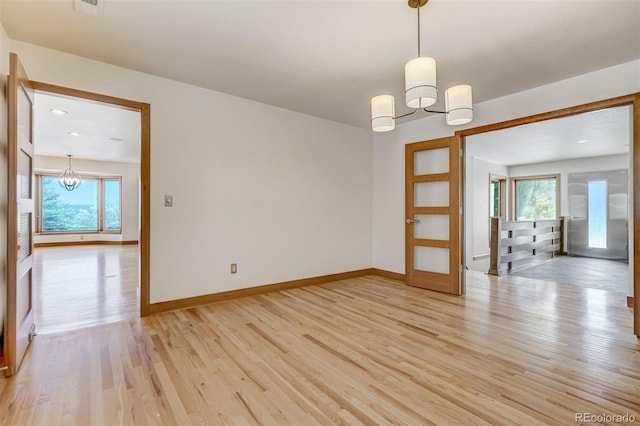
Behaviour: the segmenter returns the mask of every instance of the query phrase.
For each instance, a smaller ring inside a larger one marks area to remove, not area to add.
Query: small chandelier
[[[60,186],[69,191],[76,189],[81,185],[82,180],[80,175],[72,169],[71,162],[71,155],[67,155],[69,159],[68,161],[69,165],[58,177],[58,182]]]
[[[417,9],[418,23],[418,57],[409,61],[405,67],[405,89],[406,105],[414,110],[409,113],[399,116],[395,116],[395,104],[393,95],[384,95],[376,96],[371,99],[372,130],[378,132],[392,131],[395,127],[395,120],[414,114],[419,109],[432,113],[446,114],[446,121],[448,125],[461,125],[471,122],[473,118],[472,97],[472,89],[470,85],[463,84],[448,88],[445,92],[445,111],[437,111],[426,109],[437,101],[436,68],[436,63],[433,58],[420,56],[421,52],[420,45],[420,8],[426,4],[429,0],[408,0],[408,6]]]

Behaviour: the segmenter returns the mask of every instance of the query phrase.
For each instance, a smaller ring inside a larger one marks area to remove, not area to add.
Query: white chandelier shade
[[[429,0],[408,0],[409,7],[417,9],[417,44],[418,56],[405,64],[405,101],[407,106],[414,110],[405,114],[396,116],[394,99],[393,95],[381,95],[371,98],[371,121],[373,131],[380,132],[395,130],[395,120],[414,114],[418,109],[422,109],[426,112],[444,114],[448,125],[462,125],[473,121],[473,112],[472,89],[469,84],[461,84],[448,88],[445,93],[445,111],[427,109],[436,103],[438,98],[437,93],[436,62],[434,58],[421,56],[420,41],[420,8],[427,4]]]
[[[427,57],[418,57],[408,62],[405,66],[405,83],[406,105],[411,108],[424,108],[433,105],[437,100],[436,71],[436,62],[433,58]]]
[[[395,106],[394,97],[391,95],[380,95],[371,99],[371,105],[372,127],[375,132],[384,132],[394,130],[395,126]]]
[[[445,95],[445,101],[446,121],[448,125],[461,125],[469,123],[473,120],[472,93],[472,89],[470,85],[457,85],[446,90]]]

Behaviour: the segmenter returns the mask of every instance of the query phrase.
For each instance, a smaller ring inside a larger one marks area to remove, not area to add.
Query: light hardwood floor
[[[128,245],[122,246],[110,245],[80,246],[36,248],[34,262],[34,301],[36,330],[38,334],[45,334],[135,318],[139,315],[139,305],[137,292],[138,284],[138,246]]]
[[[516,270],[512,275],[570,284],[588,288],[600,289],[616,293],[621,297],[627,297],[629,286],[629,266],[628,262],[595,258],[566,256],[559,256],[542,263],[531,266],[521,270]]]
[[[640,419],[640,343],[632,333],[632,314],[621,299],[603,291],[515,277],[494,278],[470,271],[466,296],[455,297],[410,287],[388,279],[371,276],[217,303],[74,331],[37,337],[19,375],[0,381],[0,425],[203,424],[323,425],[338,424],[523,424],[574,424],[575,413],[630,415]]]

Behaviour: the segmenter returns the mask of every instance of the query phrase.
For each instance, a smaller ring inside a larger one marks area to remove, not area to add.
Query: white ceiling
[[[102,12],[96,17],[74,12],[72,0],[44,1],[1,0],[1,22],[11,38],[169,78],[344,123],[369,128],[369,98],[382,93],[395,94],[397,114],[408,111],[403,105],[403,64],[416,55],[416,14],[404,1],[294,1],[149,1],[101,0]],[[422,10],[422,53],[437,58],[440,95],[447,86],[464,82],[473,85],[475,103],[640,58],[640,1],[533,0],[431,0]],[[467,148],[472,155],[509,165],[626,152],[627,147],[618,142],[628,140],[628,126],[618,126],[625,115],[619,110],[610,110],[474,136]],[[137,162],[139,145],[139,114],[104,105],[39,94],[36,104],[37,154],[116,161]],[[66,109],[70,114],[57,117],[48,111],[52,108]],[[69,131],[77,131],[81,136],[69,136]],[[590,143],[574,143],[587,138]]]
[[[140,112],[99,103],[41,93],[36,93],[35,98],[34,130],[35,150],[36,155],[57,156],[65,156],[69,154],[74,158],[131,163],[139,163],[140,133]],[[68,112],[63,115],[57,115],[51,112],[52,108]],[[69,134],[76,132],[77,136]]]
[[[0,17],[10,38],[181,81],[304,113],[366,128],[370,126],[369,101],[372,96],[384,93],[395,94],[398,115],[408,111],[402,104],[404,63],[416,56],[416,13],[404,0],[384,1],[299,0],[295,1],[149,1],[103,0],[103,12],[96,17],[73,12],[73,1],[44,1],[2,0]],[[422,10],[422,54],[437,59],[440,99],[446,87],[463,82],[472,84],[476,103],[640,58],[640,1],[536,0],[431,0]]]
[[[470,136],[466,138],[466,154],[492,162],[509,166],[581,158],[621,154],[629,152],[629,144],[631,140],[631,106],[622,106],[514,127]]]

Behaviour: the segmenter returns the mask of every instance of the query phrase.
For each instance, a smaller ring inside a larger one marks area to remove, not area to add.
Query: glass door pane
[[[444,207],[449,206],[449,181],[436,181],[434,182],[419,182],[414,184],[414,207]]]
[[[414,175],[418,176],[419,175],[431,174],[446,173],[449,171],[449,148],[442,148],[438,149],[433,149],[414,152]]]
[[[606,249],[607,245],[607,181],[590,181],[588,184],[588,247]]]
[[[414,238],[421,239],[444,240],[449,240],[449,215],[426,214],[424,215],[418,214],[414,216],[417,221],[420,221],[413,224],[413,231]]]

